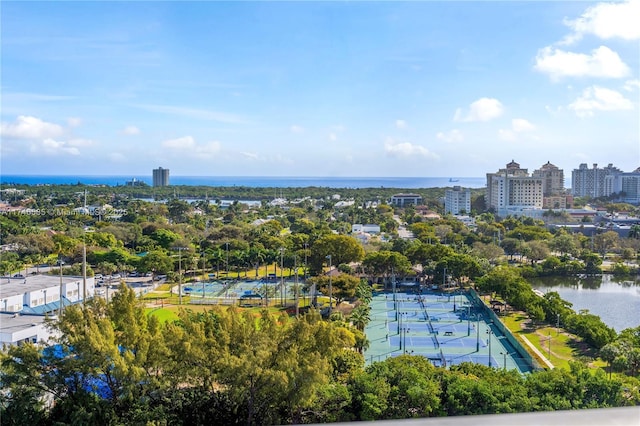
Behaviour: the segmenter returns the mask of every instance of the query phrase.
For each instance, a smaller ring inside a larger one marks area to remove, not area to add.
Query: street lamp
[[[305,260],[304,269],[304,280],[306,283],[307,275],[307,258],[308,252],[307,254],[308,247],[308,243],[305,242],[304,245]]]
[[[327,254],[326,258],[329,262],[329,304],[330,302],[329,309],[329,316],[331,315],[332,311],[332,256]]]
[[[229,242],[225,242],[226,250],[226,278],[228,281],[229,277]]]
[[[280,267],[281,271],[281,283],[280,287],[281,302],[281,306],[284,306],[284,293],[283,295],[284,287],[283,266],[283,258],[285,249],[286,248],[282,247],[279,249],[281,256],[281,263]]]
[[[64,261],[58,260],[59,270],[59,276],[60,280],[59,287],[59,294],[60,292],[59,298],[60,302],[59,311],[59,316],[62,317],[63,309],[63,291],[62,270],[62,266],[64,265]]]
[[[445,288],[446,284],[446,273],[447,269],[448,268],[444,267],[443,278],[443,289]]]
[[[295,307],[296,317],[300,316],[299,315],[299,294],[298,273],[298,268],[296,265],[295,270]],[[295,262],[295,257],[294,260]]]
[[[179,305],[183,304],[182,303],[182,278],[181,259],[181,252],[186,248],[182,247],[176,247],[179,253],[179,289],[178,287],[179,295]]]

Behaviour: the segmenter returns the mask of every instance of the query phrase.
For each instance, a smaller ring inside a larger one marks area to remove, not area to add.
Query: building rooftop
[[[60,275],[46,275],[41,274],[37,275],[31,275],[24,277],[0,277],[0,297],[8,297],[53,287],[60,284]],[[76,282],[83,279],[79,276],[67,276],[63,275],[62,280],[63,284]]]

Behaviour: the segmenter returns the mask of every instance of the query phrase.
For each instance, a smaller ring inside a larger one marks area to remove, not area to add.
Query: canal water
[[[544,277],[532,278],[528,280],[534,289],[538,289],[544,293],[551,291],[557,292],[561,298],[573,304],[572,309],[577,312],[586,309],[592,314],[599,316],[605,324],[619,332],[626,328],[640,327],[640,277],[615,277],[611,275],[603,275],[601,276],[575,277]]]

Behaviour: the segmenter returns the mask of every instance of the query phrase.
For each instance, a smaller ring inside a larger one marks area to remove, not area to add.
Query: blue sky
[[[537,2],[143,2],[1,2],[1,173],[5,174],[145,175],[158,166],[171,169],[171,175],[280,176],[479,176],[493,172],[513,159],[531,171],[549,161],[564,169],[568,187],[572,170],[582,163],[613,164],[627,172],[640,166],[640,0],[613,3],[541,1]]]

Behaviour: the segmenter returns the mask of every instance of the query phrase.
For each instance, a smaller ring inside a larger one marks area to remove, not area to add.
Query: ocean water
[[[284,177],[226,176],[170,176],[170,185],[203,186],[215,186],[230,187],[234,186],[255,187],[272,187],[279,188],[298,187],[359,188],[402,188],[407,189],[430,188],[459,186],[467,188],[483,188],[486,183],[486,178],[482,177],[340,177]],[[4,186],[12,184],[44,185],[53,184],[76,184],[117,186],[124,185],[133,179],[152,185],[152,176],[91,176],[57,175],[0,175],[0,184]]]

